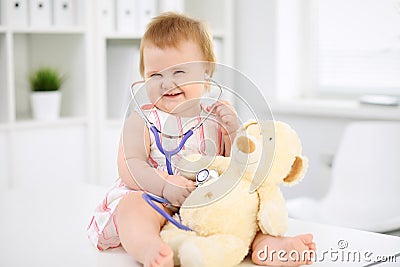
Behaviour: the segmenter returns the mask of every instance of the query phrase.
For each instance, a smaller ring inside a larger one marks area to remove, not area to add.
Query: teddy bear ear
[[[242,128],[245,130],[251,125],[256,124],[257,124],[257,121],[253,119],[251,119],[249,120],[243,124]]]
[[[305,175],[306,171],[308,167],[308,159],[305,157],[300,156],[296,156],[294,163],[292,165],[290,173],[283,179],[284,184],[287,185],[294,185],[298,183]]]

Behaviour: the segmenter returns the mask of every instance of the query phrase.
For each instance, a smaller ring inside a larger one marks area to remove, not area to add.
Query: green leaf
[[[60,75],[58,71],[56,69],[49,67],[42,67],[32,72],[29,78],[30,80],[31,91],[55,91],[59,90],[65,79],[65,77]]]

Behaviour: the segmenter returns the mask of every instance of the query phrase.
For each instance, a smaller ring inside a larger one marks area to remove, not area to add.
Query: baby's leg
[[[255,264],[273,266],[298,266],[308,264],[312,264],[312,259],[315,255],[316,244],[313,241],[313,236],[310,234],[304,234],[291,237],[276,237],[268,235],[265,235],[259,232],[254,239],[252,246],[252,260]],[[279,251],[284,251],[285,253],[281,252]]]
[[[161,240],[160,235],[160,230],[165,222],[165,218],[158,213],[147,203],[142,198],[142,192],[134,192],[124,196],[120,201],[117,208],[117,223],[120,240],[122,245],[127,252],[146,267],[151,266],[173,266],[173,253],[170,247]]]

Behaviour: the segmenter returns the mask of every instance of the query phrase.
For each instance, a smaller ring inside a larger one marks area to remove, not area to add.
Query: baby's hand
[[[238,117],[236,112],[232,105],[227,101],[223,100],[220,100],[213,105],[215,110],[211,113],[215,115],[218,121],[222,125],[221,130],[224,135],[230,135],[236,132],[239,127]],[[207,107],[207,111],[211,110],[212,106],[208,106],[210,107]]]
[[[182,176],[174,175],[168,175],[163,190],[163,197],[167,199],[172,205],[177,206],[181,206],[184,201],[195,188],[195,183],[192,181]]]

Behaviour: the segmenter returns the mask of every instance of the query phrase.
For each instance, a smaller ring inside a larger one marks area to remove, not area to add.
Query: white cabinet
[[[74,24],[53,24],[52,19],[54,11],[51,5],[62,1],[22,1],[0,0],[1,5],[0,44],[0,167],[0,186],[28,186],[34,183],[79,181],[90,181],[91,155],[89,150],[91,141],[92,126],[89,96],[91,92],[92,55],[93,49],[92,38],[93,32],[91,20],[91,1],[76,1],[76,12],[73,16]],[[32,117],[30,94],[29,75],[38,67],[54,67],[67,78],[61,88],[62,98],[60,119],[48,122],[35,121]],[[19,16],[31,17],[27,23],[18,24]],[[26,15],[22,9],[30,5],[32,14]],[[33,21],[36,15],[40,17],[37,22]],[[69,3],[73,1],[63,1]]]
[[[8,67],[7,43],[6,40],[7,40],[6,35],[4,32],[0,32],[0,82],[1,80],[0,87],[0,124],[2,123],[6,123],[8,120],[10,115],[9,112],[9,87],[7,67]]]
[[[130,100],[130,85],[132,81],[140,79],[139,70],[139,40],[120,40],[108,39],[106,45],[106,86],[107,88],[105,97],[106,111],[107,118],[114,119],[119,119],[123,117]]]
[[[87,161],[86,130],[84,126],[72,125],[73,126],[55,127],[39,127],[33,128],[17,129],[14,134],[14,143],[12,156],[13,172],[14,178],[11,182],[12,186],[19,187],[35,188],[39,187],[52,185],[55,187],[70,184],[75,184],[85,180]]]
[[[10,174],[9,173],[10,160],[9,159],[9,136],[6,130],[0,128],[0,180],[0,189],[2,189],[8,186]]]
[[[212,1],[154,0],[49,0],[45,1],[29,0],[0,0],[0,187],[7,185],[28,186],[37,183],[80,181],[108,184],[117,177],[116,158],[120,133],[126,108],[130,100],[129,88],[132,82],[140,79],[139,70],[139,48],[142,35],[149,20],[161,11],[182,11],[207,22],[214,36],[219,61],[233,66],[233,41],[232,28],[233,4],[231,0]],[[29,73],[41,66],[49,66],[57,68],[60,72],[66,75],[66,80],[62,87],[61,116],[57,121],[41,122],[33,120],[30,103]],[[127,25],[129,29],[121,30],[121,3],[135,13],[135,18]],[[50,11],[50,23],[33,22],[31,12],[43,12],[41,19],[47,19]],[[30,10],[29,6],[36,6],[39,10]],[[39,4],[47,5],[40,9]]]

